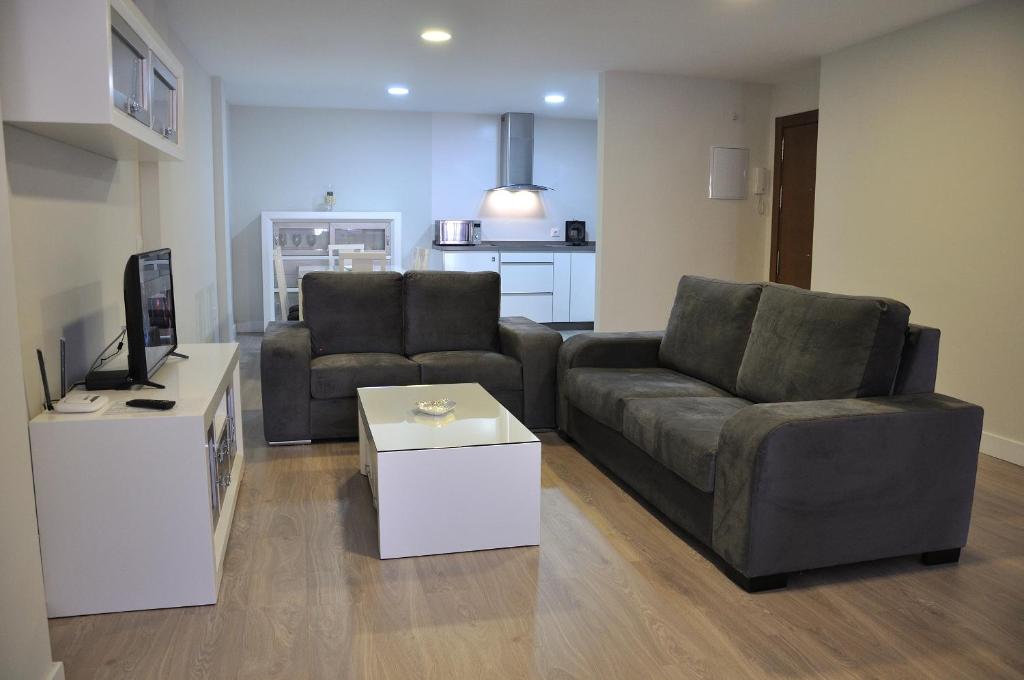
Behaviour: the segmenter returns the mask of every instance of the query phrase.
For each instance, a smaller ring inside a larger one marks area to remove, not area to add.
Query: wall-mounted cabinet
[[[182,65],[131,0],[5,0],[0,3],[0,98],[5,122],[114,159],[157,161],[182,159],[182,88],[184,75]]]

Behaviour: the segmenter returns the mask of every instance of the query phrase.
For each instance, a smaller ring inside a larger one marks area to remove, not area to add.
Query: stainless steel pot
[[[468,220],[435,220],[435,228],[434,243],[441,245],[473,245],[479,238],[479,222]]]

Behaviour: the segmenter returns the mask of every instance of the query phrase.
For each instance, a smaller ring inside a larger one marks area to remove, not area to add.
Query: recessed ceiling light
[[[409,88],[402,86],[392,86],[387,89],[388,94],[395,96],[404,96],[409,94]]]
[[[551,93],[553,94],[547,94],[544,98],[545,102],[549,104],[561,104],[565,102],[566,97],[561,94]]]
[[[421,34],[421,38],[426,41],[436,43],[449,41],[452,37],[450,33],[444,30],[438,29],[430,29],[425,31]]]

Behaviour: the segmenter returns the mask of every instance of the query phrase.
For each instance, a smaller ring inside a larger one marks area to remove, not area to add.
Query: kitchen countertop
[[[494,251],[527,252],[551,251],[560,252],[595,252],[595,241],[589,241],[584,245],[574,246],[568,245],[563,241],[482,241],[475,245],[446,245],[432,244],[432,249],[440,251]]]

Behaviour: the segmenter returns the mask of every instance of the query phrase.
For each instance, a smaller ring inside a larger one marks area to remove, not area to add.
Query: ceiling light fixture
[[[392,86],[387,89],[388,94],[395,96],[404,96],[409,94],[409,88],[402,86]]]
[[[551,93],[553,94],[548,94],[544,97],[544,101],[549,104],[561,104],[565,102],[566,97],[561,94]]]
[[[421,35],[422,39],[428,42],[440,43],[449,41],[452,37],[450,33],[444,30],[438,29],[431,29],[424,31]]]

